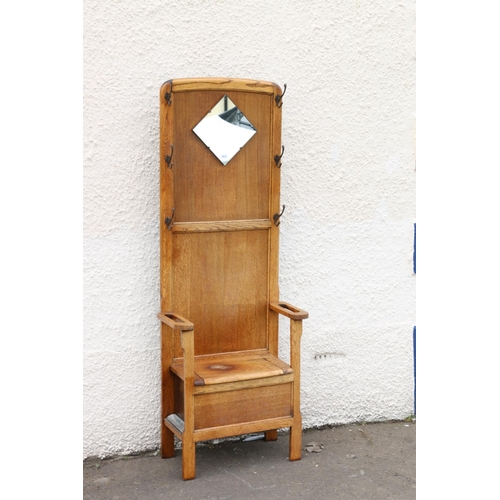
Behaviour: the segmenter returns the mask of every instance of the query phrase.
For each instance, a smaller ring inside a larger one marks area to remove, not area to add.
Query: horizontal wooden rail
[[[235,424],[196,430],[194,432],[194,438],[195,442],[245,434],[289,427],[293,424],[293,416],[285,416],[287,417],[282,417],[256,421],[247,423]]]
[[[194,392],[195,396],[201,394],[208,394],[213,393],[228,392],[250,388],[264,387],[269,386],[278,385],[286,383],[290,383],[294,381],[294,373],[289,373],[289,374],[250,380],[208,385],[194,387]]]
[[[227,91],[257,92],[267,94],[273,94],[276,88],[279,89],[277,85],[271,82],[242,79],[218,78],[208,78],[186,79],[173,79],[173,92],[180,92],[206,90]],[[166,84],[172,81],[167,81]]]
[[[184,222],[178,222],[173,224],[171,229],[173,233],[187,233],[208,232],[231,231],[238,231],[261,230],[271,228],[271,221],[267,219],[257,219],[253,220],[241,220],[219,221]]]

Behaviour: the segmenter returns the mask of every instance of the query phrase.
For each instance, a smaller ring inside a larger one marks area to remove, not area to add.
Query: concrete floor
[[[413,500],[416,496],[416,424],[412,422],[384,422],[323,428],[304,431],[302,461],[288,462],[288,434],[279,434],[278,441],[270,442],[259,440],[246,442],[241,439],[214,444],[204,444],[197,449],[197,475],[195,480],[183,481],[181,477],[181,459],[180,450],[174,458],[162,460],[156,453],[102,460],[88,460],[84,461],[83,500],[136,500],[177,499],[181,500],[264,499],[293,500],[297,499],[374,500]],[[307,452],[307,448],[320,450]],[[308,443],[317,443],[308,448]]]

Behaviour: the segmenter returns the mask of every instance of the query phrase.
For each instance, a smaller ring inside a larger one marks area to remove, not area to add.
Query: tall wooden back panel
[[[269,301],[278,300],[278,227],[274,224],[273,215],[280,212],[279,199],[280,171],[273,158],[281,150],[281,109],[274,98],[282,93],[277,85],[261,82],[207,79],[198,81],[182,80],[169,81],[162,87],[161,112],[161,211],[163,221],[174,214],[171,225],[161,224],[162,310],[174,310],[194,323],[197,328],[195,347],[195,355],[265,348],[276,354],[277,345],[277,319],[269,310]],[[255,127],[256,133],[225,166],[192,130],[224,96],[228,97]],[[177,340],[175,351],[176,356],[183,356]],[[170,166],[165,160],[171,155]]]

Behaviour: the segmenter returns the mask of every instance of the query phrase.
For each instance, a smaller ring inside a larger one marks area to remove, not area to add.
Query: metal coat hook
[[[174,216],[175,212],[175,208],[172,208],[172,216],[170,217],[166,217],[165,222],[166,225],[168,230],[170,231],[171,229],[172,223]]]
[[[286,91],[287,85],[285,82],[284,87],[283,94],[279,95],[278,94],[275,98],[276,104],[280,109],[282,107],[283,103],[282,104],[282,99]]]
[[[171,163],[173,156],[174,151],[174,147],[175,146],[171,145],[171,154],[166,156],[165,159],[166,162],[169,168],[172,168],[173,166]]]
[[[285,148],[282,145],[282,150],[281,155],[275,155],[274,160],[278,168],[281,168],[281,164],[282,165],[280,161],[284,153]]]
[[[171,82],[170,87],[170,91],[165,93],[165,100],[167,101],[167,105],[170,106],[172,102],[171,99],[172,89],[173,85]]]
[[[282,211],[278,214],[279,213],[274,214],[273,218],[275,226],[279,226],[280,224],[280,222],[278,222],[279,218],[281,217],[284,212],[285,208],[285,205],[282,205]]]

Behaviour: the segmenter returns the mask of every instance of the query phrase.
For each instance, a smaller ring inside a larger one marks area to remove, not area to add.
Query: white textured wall
[[[404,418],[413,412],[413,375],[412,330],[415,320],[415,279],[412,268],[413,224],[415,220],[415,8],[413,0],[287,0],[213,0],[141,1],[85,0],[84,11],[84,456],[117,454],[156,448],[159,444],[159,326],[156,316],[159,306],[158,94],[160,85],[169,78],[220,76],[262,79],[288,85],[283,108],[283,133],[282,202],[286,207],[281,226],[281,298],[308,310],[311,318],[304,322],[302,361],[302,406],[304,427],[324,424]],[[282,355],[287,357],[288,326],[284,320],[281,329]],[[336,353],[326,358],[314,359],[322,352]]]

